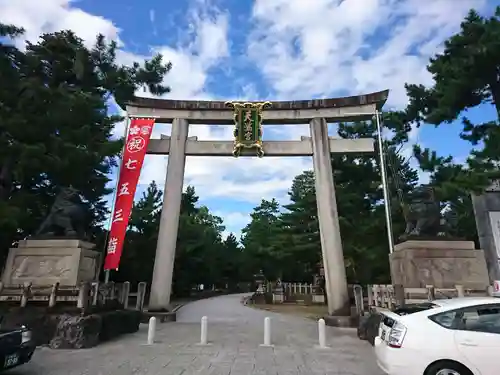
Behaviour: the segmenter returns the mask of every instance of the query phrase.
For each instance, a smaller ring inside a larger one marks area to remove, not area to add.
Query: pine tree
[[[348,278],[351,283],[360,283],[387,282],[389,278],[388,256],[389,252],[381,181],[380,164],[377,155],[333,155],[332,160],[341,235]],[[289,193],[290,203],[283,206],[284,210],[278,218],[278,230],[273,237],[262,236],[269,252],[277,262],[284,279],[287,280],[311,282],[318,269],[317,265],[321,260],[321,247],[313,171],[305,171],[294,179]],[[393,171],[397,171],[397,177],[391,176],[389,183],[391,195],[392,219],[396,237],[403,233],[405,226],[400,199],[410,192],[416,184],[418,177],[416,171],[410,167],[408,160],[403,159],[396,151],[407,138],[401,135],[405,132],[396,132],[396,137],[385,142],[386,153],[392,154]],[[350,124],[339,124],[339,135],[344,138],[376,138],[376,125],[372,122],[359,122]],[[248,228],[255,228],[256,224],[253,219]],[[246,252],[248,244],[249,241],[243,241]],[[400,125],[391,123],[393,128]]]
[[[242,231],[242,236],[241,241],[244,248],[245,258],[251,268],[253,273],[255,274],[262,270],[267,278],[271,279],[275,279],[279,277],[282,270],[282,266],[279,259],[274,251],[273,244],[276,240],[279,230],[278,224],[279,204],[274,198],[270,201],[266,200],[262,200],[259,206],[255,207],[251,215],[251,221]]]
[[[129,67],[116,64],[116,43],[107,41],[99,35],[93,48],[86,48],[82,40],[69,31],[41,35],[37,43],[27,43],[25,51],[18,50],[8,39],[1,36],[21,37],[22,29],[0,24],[0,149],[0,227],[2,234],[2,252],[6,250],[12,241],[32,234],[47,213],[56,195],[62,187],[70,185],[79,190],[92,216],[92,227],[103,221],[108,212],[104,198],[111,192],[107,186],[112,169],[117,166],[117,156],[122,146],[122,141],[112,139],[112,132],[115,124],[123,118],[108,114],[107,103],[112,97],[121,105],[132,97],[139,87],[147,86],[153,94],[162,94],[170,90],[162,84],[164,76],[170,70],[170,64],[163,64],[160,55],[142,64],[136,63]]]
[[[460,170],[454,167],[446,173],[457,178],[451,182],[463,191],[480,190],[489,184],[491,179],[500,177],[498,167],[500,160],[500,77],[498,73],[500,68],[500,7],[497,7],[495,13],[490,17],[482,17],[472,9],[461,24],[460,31],[446,41],[444,51],[431,59],[427,67],[434,79],[434,86],[427,88],[421,85],[405,85],[410,101],[406,113],[408,121],[416,121],[417,126],[424,123],[436,126],[450,123],[461,118],[463,128],[460,137],[470,142],[476,148],[471,151],[468,161],[468,168]],[[475,125],[466,115],[466,111],[481,105],[493,105],[497,114],[496,119]],[[438,157],[434,151],[415,149],[423,169],[433,172],[443,163],[450,164],[451,159]]]
[[[288,193],[291,203],[283,206],[285,210],[279,217],[280,221],[279,226],[281,230],[278,235],[275,247],[275,253],[279,254],[285,267],[283,267],[282,275],[283,279],[288,281],[309,282],[313,282],[312,277],[318,269],[318,264],[321,259],[321,245],[319,233],[319,225],[317,212],[314,175],[313,171],[304,171],[303,173],[295,177],[292,183],[291,189]]]

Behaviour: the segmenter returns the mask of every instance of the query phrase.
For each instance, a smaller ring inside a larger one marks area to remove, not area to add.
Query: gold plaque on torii
[[[241,153],[242,149],[256,149],[256,153],[258,157],[264,156],[264,152],[262,144],[262,137],[263,133],[262,129],[263,109],[272,105],[271,102],[251,103],[247,102],[243,103],[230,101],[225,103],[225,105],[234,109],[234,118],[235,128],[233,133],[234,137],[234,141],[233,156],[238,157]]]

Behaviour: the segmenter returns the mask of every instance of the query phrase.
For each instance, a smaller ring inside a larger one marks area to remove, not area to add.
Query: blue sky
[[[392,90],[386,108],[402,108],[407,101],[403,86],[405,82],[431,84],[432,80],[424,68],[429,57],[440,51],[443,41],[457,30],[461,21],[471,7],[488,15],[500,1],[474,0],[431,0],[424,8],[421,0],[194,0],[187,1],[133,0],[46,0],[38,2],[27,0],[0,0],[0,22],[15,24],[26,28],[25,38],[34,41],[40,33],[70,28],[90,44],[97,32],[120,42],[119,62],[126,64],[146,58],[157,52],[173,63],[173,69],[165,81],[173,90],[167,97],[178,99],[214,99],[285,100],[319,98],[359,94],[388,89]],[[195,186],[202,203],[224,218],[228,231],[239,232],[249,219],[248,214],[261,200],[275,198],[286,204],[286,193],[294,176],[313,166],[310,158],[239,159],[190,157],[187,161],[185,183]],[[453,155],[459,160],[465,160],[471,146],[459,139],[460,123],[436,128],[428,126],[412,132],[409,147],[414,143],[436,150],[442,155]],[[141,177],[137,197],[152,179],[163,185],[167,158],[148,156]],[[263,139],[300,139],[300,135],[308,135],[307,126],[265,127]],[[190,134],[202,139],[231,139],[231,127],[191,126]],[[482,107],[469,113],[473,121],[483,121],[494,117],[492,108]],[[155,129],[154,137],[169,133],[169,125],[159,124]],[[124,132],[121,124],[116,130],[117,135]]]

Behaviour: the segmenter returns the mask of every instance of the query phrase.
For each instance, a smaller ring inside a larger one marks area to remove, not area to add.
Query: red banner
[[[133,204],[136,189],[155,120],[147,118],[142,118],[138,119],[132,119],[123,153],[122,163],[118,182],[111,227],[108,239],[107,252],[104,264],[104,270],[118,269],[124,241]]]

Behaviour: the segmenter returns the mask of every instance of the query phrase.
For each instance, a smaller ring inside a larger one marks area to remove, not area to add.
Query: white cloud
[[[19,40],[19,45],[24,45],[24,40],[36,41],[42,33],[52,32],[69,29],[73,30],[77,35],[90,45],[94,42],[97,34],[102,34],[107,38],[111,40],[118,40],[119,29],[111,21],[100,16],[87,13],[71,5],[77,5],[77,2],[70,0],[46,0],[42,1],[20,0],[0,0],[0,20],[2,23],[11,24],[25,28],[26,32],[23,38]]]
[[[470,8],[477,8],[485,4],[486,0],[439,0],[429,1],[423,6],[421,0],[320,0],[306,2],[301,0],[256,0],[253,9],[254,29],[249,38],[248,53],[260,69],[267,81],[281,97],[314,97],[329,96],[333,93],[363,93],[390,88],[389,104],[400,106],[406,103],[403,82],[429,83],[431,78],[425,67],[429,57],[437,51],[444,39],[453,33]]]
[[[220,198],[233,199],[254,204],[259,203],[261,199],[269,199],[274,196],[279,200],[286,200],[286,194],[294,177],[306,169],[311,169],[311,158],[293,158],[277,157],[269,158],[245,157],[236,159],[231,157],[187,157],[184,185],[191,185],[195,187],[197,192],[205,199],[212,198]],[[147,156],[145,166],[141,175],[141,184],[146,184],[153,179],[162,185],[164,184],[168,158],[159,156]]]
[[[421,0],[318,0],[310,3],[300,0],[256,0],[253,9],[254,29],[249,38],[248,53],[279,98],[294,98],[325,97],[341,94],[359,94],[387,89],[391,89],[387,107],[403,108],[407,102],[404,82],[430,84],[433,79],[425,68],[429,58],[439,51],[444,40],[455,32],[469,9],[481,7],[486,4],[486,0],[439,0],[429,1],[423,6]],[[419,141],[417,128],[410,133],[410,142],[404,150],[407,157],[411,156],[413,144]],[[421,174],[422,183],[429,177]]]

